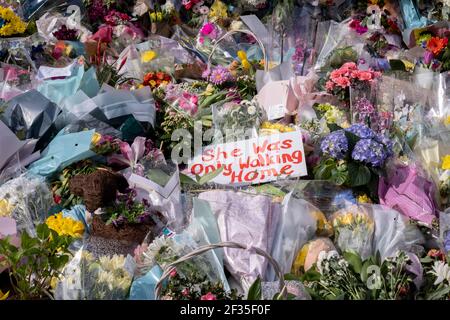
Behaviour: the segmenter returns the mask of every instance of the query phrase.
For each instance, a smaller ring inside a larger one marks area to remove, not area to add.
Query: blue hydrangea
[[[321,149],[323,153],[328,155],[336,159],[344,159],[345,155],[348,150],[348,141],[345,135],[344,130],[339,130],[333,132],[324,138],[321,143]]]
[[[363,124],[354,124],[345,130],[354,134],[362,139],[370,139],[375,137],[375,133],[367,126]]]
[[[383,144],[371,139],[360,139],[356,144],[351,155],[353,160],[361,161],[362,162],[373,166],[374,167],[379,167],[383,165],[388,156],[388,155]]]
[[[392,140],[385,136],[381,134],[377,134],[374,139],[378,142],[383,144],[386,148],[387,157],[389,157],[393,155],[393,144]]]

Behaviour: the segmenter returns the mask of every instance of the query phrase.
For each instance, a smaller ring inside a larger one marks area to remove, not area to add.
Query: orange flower
[[[156,75],[157,79],[163,80],[164,78],[164,74],[165,76],[164,72],[157,72]]]
[[[448,43],[448,39],[446,38],[433,37],[427,41],[427,49],[431,52],[436,56],[446,47]]]

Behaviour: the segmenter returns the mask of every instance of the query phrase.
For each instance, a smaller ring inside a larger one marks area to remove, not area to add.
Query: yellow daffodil
[[[5,293],[3,293],[0,289],[0,301],[5,300],[7,299],[9,295],[9,291]]]
[[[82,222],[73,219],[68,217],[63,217],[62,211],[58,214],[50,216],[46,221],[47,226],[51,229],[55,231],[61,236],[70,236],[76,238],[81,238],[84,233],[84,226]]]
[[[155,51],[150,50],[142,53],[141,57],[141,61],[145,63],[145,62],[149,62],[156,58],[157,56],[157,55]]]
[[[442,169],[445,170],[449,170],[450,168],[450,155],[446,155],[443,159],[442,165]]]
[[[0,199],[0,217],[9,217],[14,208],[6,199]]]
[[[352,224],[353,220],[353,216],[352,213],[346,213],[348,214],[344,214],[340,215],[337,219],[337,222],[342,225],[348,225]]]
[[[91,144],[96,145],[99,143],[102,137],[101,134],[100,134],[96,132],[97,133],[94,133],[92,137]]]

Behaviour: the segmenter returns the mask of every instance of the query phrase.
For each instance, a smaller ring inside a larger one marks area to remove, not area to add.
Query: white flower
[[[437,285],[445,281],[445,280],[450,283],[450,269],[449,265],[441,261],[435,261],[433,267],[433,271],[429,272],[433,274],[438,278],[434,281],[434,285]]]
[[[248,107],[247,111],[249,115],[254,115],[256,112],[256,107],[252,105]]]

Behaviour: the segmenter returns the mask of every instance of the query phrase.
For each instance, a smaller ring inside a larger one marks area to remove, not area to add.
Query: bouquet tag
[[[278,119],[283,118],[286,112],[286,109],[284,105],[282,104],[277,104],[279,105],[274,105],[270,106],[267,112],[268,119],[269,121]]]

